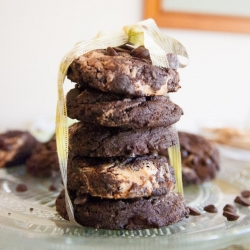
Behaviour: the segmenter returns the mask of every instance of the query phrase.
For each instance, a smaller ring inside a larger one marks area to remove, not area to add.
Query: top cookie
[[[131,51],[129,50],[121,50],[118,48],[108,48],[104,50],[93,50],[81,56],[73,61],[68,70],[67,76],[70,80],[79,84],[83,87],[85,86],[89,86],[104,92],[110,92],[130,96],[144,96],[163,95],[169,92],[175,92],[180,88],[179,84],[179,76],[176,70],[168,68],[161,68],[153,65],[148,57],[144,55],[147,50],[143,47],[139,47]]]

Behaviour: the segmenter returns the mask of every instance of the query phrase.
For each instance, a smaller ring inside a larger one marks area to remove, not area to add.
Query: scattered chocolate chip
[[[131,56],[140,58],[145,59],[150,59],[150,55],[148,50],[143,46],[140,46],[136,48],[131,51],[130,54]]]
[[[248,199],[243,197],[237,196],[234,201],[236,203],[240,204],[244,206],[250,206],[250,200],[248,200]]]
[[[188,207],[189,211],[189,215],[196,216],[202,215],[201,214],[197,209],[190,207]]]
[[[223,216],[225,216],[226,217],[228,221],[233,221],[237,220],[240,216],[235,213],[226,211],[223,212]]]
[[[216,207],[212,204],[210,205],[208,205],[204,207],[204,209],[206,212],[213,213],[217,213],[218,211]]]
[[[32,212],[34,209],[35,208],[30,208],[30,212]]]
[[[250,190],[245,190],[241,192],[241,196],[243,196],[245,198],[249,198],[250,196]]]
[[[169,64],[170,68],[175,69],[177,69],[179,66],[179,61],[177,55],[172,53],[168,53],[167,56],[167,57]]]
[[[52,183],[49,187],[49,191],[58,191],[57,187],[53,184]]]
[[[236,213],[237,210],[235,206],[234,208],[234,206],[230,204],[226,204],[223,209],[223,211],[232,212],[232,213]]]
[[[11,214],[12,213],[8,213],[9,217]]]
[[[108,47],[106,50],[106,55],[111,56],[116,56],[119,54],[115,51],[116,50],[111,47]]]
[[[240,196],[237,196],[234,201],[235,203],[239,203],[240,205],[241,200]]]
[[[24,184],[18,184],[16,187],[16,191],[19,192],[23,192],[27,191],[27,186]]]
[[[88,196],[87,195],[84,195],[76,197],[75,201],[74,199],[74,204],[77,205],[84,205],[88,200]]]

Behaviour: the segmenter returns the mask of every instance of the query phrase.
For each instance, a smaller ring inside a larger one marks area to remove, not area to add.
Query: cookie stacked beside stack
[[[180,87],[178,74],[176,70],[157,67],[152,65],[148,50],[143,47],[133,49],[125,44],[124,46],[91,51],[81,56],[71,64],[67,75],[70,80],[77,83],[74,89],[70,90],[67,95],[67,106],[68,116],[79,121],[69,128],[69,155],[67,175],[68,179],[68,189],[73,205],[75,218],[78,223],[86,227],[110,229],[135,229],[156,228],[176,223],[188,215],[188,211],[181,196],[174,192],[175,180],[173,168],[169,164],[166,158],[159,153],[167,150],[167,148],[177,143],[178,138],[171,125],[178,121],[182,114],[182,109],[175,104],[164,94],[177,91]],[[57,197],[56,206],[57,211],[63,218],[68,219],[65,203],[64,191]]]

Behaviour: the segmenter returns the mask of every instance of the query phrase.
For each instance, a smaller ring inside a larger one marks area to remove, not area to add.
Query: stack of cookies
[[[178,142],[178,137],[172,125],[178,121],[183,113],[181,108],[175,104],[164,94],[177,91],[180,87],[178,73],[175,69],[167,68],[162,68],[152,65],[148,50],[142,46],[135,48],[126,45],[118,47],[91,51],[74,60],[68,70],[67,78],[76,83],[75,88],[69,91],[66,98],[68,117],[79,120],[69,128],[69,156],[67,172],[68,184],[67,188],[73,205],[75,221],[86,227],[110,229],[134,229],[157,228],[175,223],[188,216],[189,211],[184,202],[182,196],[174,192],[175,182],[174,172],[167,159],[160,154]],[[68,219],[63,190],[56,200],[56,209],[63,218]],[[176,59],[171,55],[167,57]]]

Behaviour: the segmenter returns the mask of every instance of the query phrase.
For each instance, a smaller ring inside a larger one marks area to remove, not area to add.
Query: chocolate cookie
[[[215,178],[217,173],[219,170],[219,152],[217,148],[211,143],[203,137],[199,135],[194,134],[185,132],[178,132],[179,136],[180,145],[182,158],[182,168],[183,182],[185,185],[190,184],[199,184],[210,180]]]
[[[174,128],[170,127],[146,128],[135,130],[128,130],[117,128],[109,128],[101,126],[90,125],[79,122],[69,127],[69,149],[73,154],[78,155],[94,157],[103,157],[126,156],[136,156],[140,155],[153,154],[155,151],[164,150],[171,146],[176,144],[177,138]]]
[[[97,196],[101,198],[114,199],[123,199],[152,196],[157,196],[166,194],[174,189],[175,181],[174,172],[172,167],[168,165],[166,157],[152,156],[142,156],[144,157],[124,158],[123,157],[117,158],[99,158],[79,157],[75,157],[71,160],[68,161],[68,188],[77,192],[78,195],[89,194],[92,196]]]
[[[173,224],[183,219],[188,216],[189,212],[188,208],[185,206],[183,198],[179,195],[173,192],[171,192],[166,195],[152,197],[148,198],[122,199],[118,200],[110,199],[103,199],[86,195],[78,196],[71,194],[71,198],[73,201],[74,215],[77,222],[83,226],[88,227],[108,229],[121,229],[134,230],[152,228],[157,228]],[[63,218],[68,220],[68,217],[65,204],[65,197],[63,190],[57,198],[56,203],[56,210]]]
[[[137,53],[131,53],[126,51],[122,52],[116,52],[113,48],[109,48],[106,50],[97,50],[91,51],[81,56],[73,61],[68,70],[67,77],[72,81],[79,84],[81,87],[89,86],[104,92],[110,92],[130,96],[144,96],[163,95],[169,92],[175,92],[180,88],[179,83],[179,76],[176,70],[168,68],[164,68],[153,66],[150,60],[138,57]]]
[[[8,167],[18,165],[24,164],[27,158],[30,157],[32,151],[36,144],[38,143],[36,139],[29,132],[25,131],[14,130],[10,130],[5,133],[0,134],[0,168],[4,167]]]
[[[157,96],[130,98],[130,99],[119,95],[106,93],[92,89],[87,89],[81,90],[76,88],[69,91],[67,95],[67,113],[70,118],[75,119],[89,123],[96,123],[104,126],[113,127],[118,127],[133,128],[133,129],[145,127],[153,127],[168,126],[177,122],[183,113],[181,108],[175,104],[166,96]]]
[[[38,144],[34,150],[32,152],[31,156],[27,159],[26,164],[26,169],[28,173],[35,177],[48,177],[52,176],[53,172],[59,172],[59,165],[56,147],[56,143],[55,136],[54,136],[47,142]]]

